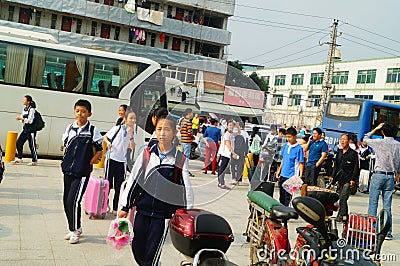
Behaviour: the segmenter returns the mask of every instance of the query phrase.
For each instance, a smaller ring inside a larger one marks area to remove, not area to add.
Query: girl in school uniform
[[[108,153],[106,156],[107,161],[105,166],[106,172],[105,174],[107,179],[110,183],[110,188],[114,188],[115,193],[114,194],[112,212],[115,216],[117,214],[119,197],[121,186],[125,178],[125,172],[126,168],[125,165],[127,161],[127,154],[128,148],[134,149],[135,144],[135,135],[134,128],[136,121],[136,117],[135,113],[131,109],[127,109],[125,113],[124,122],[122,125],[117,125],[112,127],[104,136],[104,140],[107,145]]]
[[[136,206],[136,212],[133,230],[134,236],[132,243],[132,251],[136,262],[141,266],[157,265],[160,257],[162,248],[168,229],[168,224],[169,220],[178,208],[193,208],[193,191],[189,177],[188,160],[173,144],[173,140],[177,132],[175,120],[168,116],[164,116],[157,119],[155,132],[157,137],[157,141],[154,145],[143,150],[136,160],[121,199],[122,210],[118,214],[118,218],[126,218],[128,210],[134,205]]]

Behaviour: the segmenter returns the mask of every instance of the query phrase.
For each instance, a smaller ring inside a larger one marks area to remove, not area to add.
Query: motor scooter
[[[225,253],[227,251],[234,239],[233,233],[229,224],[224,218],[211,212],[200,209],[178,209],[175,214],[169,222],[170,236],[173,244],[176,249],[186,256],[186,261],[182,261],[180,265],[200,265],[204,266],[208,265],[213,266],[234,266],[237,265],[229,261]]]

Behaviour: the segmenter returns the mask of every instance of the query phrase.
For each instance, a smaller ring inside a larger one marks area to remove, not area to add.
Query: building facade
[[[268,123],[284,123],[288,125],[304,126],[305,125],[309,128],[316,126],[316,116],[322,93],[322,86],[325,68],[325,64],[319,64],[317,65],[309,65],[279,68],[259,70],[256,71],[258,75],[264,78],[268,83],[270,88],[266,104],[266,110],[264,116],[264,121]],[[355,61],[339,62],[335,63],[331,89],[330,94],[330,98],[357,98],[395,103],[400,103],[400,57],[385,58]]]

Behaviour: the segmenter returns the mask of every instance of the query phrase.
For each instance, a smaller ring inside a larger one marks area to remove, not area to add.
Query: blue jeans
[[[191,143],[181,143],[182,151],[182,152],[186,157],[188,159],[190,158],[191,148]]]
[[[369,199],[368,214],[371,215],[376,216],[377,214],[378,202],[380,193],[382,190],[382,196],[383,208],[389,212],[391,225],[388,234],[392,234],[392,216],[391,212],[392,198],[392,194],[394,190],[394,176],[392,175],[378,174],[374,173],[371,178],[370,184]]]

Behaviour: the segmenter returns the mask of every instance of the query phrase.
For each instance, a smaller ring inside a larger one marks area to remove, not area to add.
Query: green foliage
[[[235,60],[237,61],[228,61],[228,65],[238,69],[241,71],[243,70],[243,68],[242,64],[240,64],[239,60]]]
[[[256,72],[253,72],[249,77],[259,86],[260,90],[265,91],[267,94],[269,86],[268,85],[265,79],[261,77],[258,76]]]

